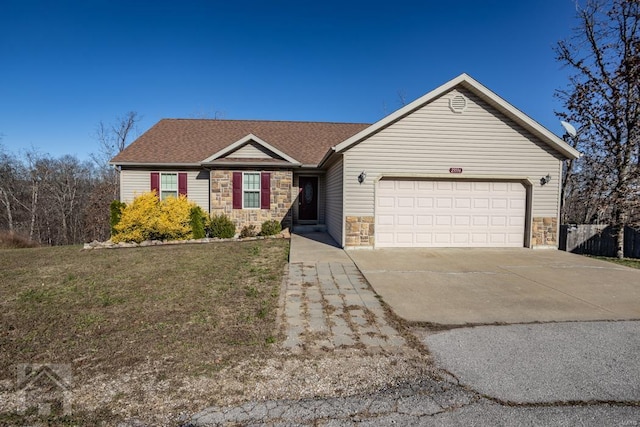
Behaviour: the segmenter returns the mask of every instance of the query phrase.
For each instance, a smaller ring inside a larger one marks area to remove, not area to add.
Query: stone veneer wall
[[[374,234],[375,230],[374,221],[374,217],[368,216],[346,216],[346,246],[374,246]]]
[[[533,247],[538,246],[557,246],[558,244],[557,232],[558,228],[557,217],[534,217],[532,223],[532,241],[531,243]]]
[[[258,231],[264,221],[275,219],[282,223],[283,228],[291,227],[292,188],[293,180],[293,171],[266,171],[271,173],[270,196],[270,209],[233,209],[233,170],[212,170],[210,174],[211,186],[211,214],[226,214],[236,225],[237,233],[245,226],[254,225]]]

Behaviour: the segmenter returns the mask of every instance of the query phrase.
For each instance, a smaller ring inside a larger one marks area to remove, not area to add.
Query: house
[[[113,159],[111,163],[121,170],[121,200],[128,203],[138,193],[155,189],[161,197],[184,194],[211,214],[225,213],[239,228],[274,218],[287,226],[315,225],[324,228],[342,246],[348,248],[407,247],[557,247],[561,174],[564,160],[578,157],[579,153],[554,134],[466,74],[462,74],[373,124],[223,120],[196,120],[166,119],[160,121]]]

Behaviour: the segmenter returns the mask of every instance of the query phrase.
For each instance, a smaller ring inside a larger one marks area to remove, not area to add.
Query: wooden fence
[[[616,240],[617,228],[606,225],[590,225],[561,225],[560,230],[559,248],[566,251],[579,254],[586,254],[600,256],[615,257],[617,252],[617,244]],[[624,257],[635,258],[640,258],[640,230],[634,229],[630,227],[625,227],[624,252]]]

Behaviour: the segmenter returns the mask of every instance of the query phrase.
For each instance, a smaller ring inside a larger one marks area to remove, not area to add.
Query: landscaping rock
[[[290,238],[290,234],[288,228],[278,234],[273,236],[261,236],[241,238],[237,234],[234,238],[222,239],[216,237],[197,239],[162,241],[158,240],[148,240],[140,243],[130,242],[125,242],[113,243],[110,239],[104,242],[100,242],[95,240],[89,243],[85,243],[83,246],[83,250],[103,249],[122,248],[149,247],[147,246],[170,245],[193,244],[200,244],[217,242],[238,241],[245,241],[260,240],[268,238]]]

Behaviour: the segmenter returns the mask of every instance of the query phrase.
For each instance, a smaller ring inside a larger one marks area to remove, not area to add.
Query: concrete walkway
[[[312,351],[329,351],[354,348],[375,351],[396,351],[407,345],[405,341],[387,321],[384,309],[371,288],[349,257],[326,233],[315,232],[301,235],[292,234],[288,272],[283,294],[281,322],[287,338],[283,344],[284,348],[293,352]]]

